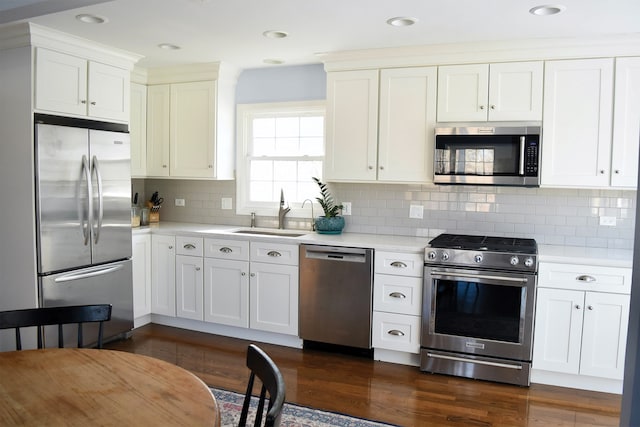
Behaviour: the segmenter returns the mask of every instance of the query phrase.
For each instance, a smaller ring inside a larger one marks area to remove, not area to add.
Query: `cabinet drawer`
[[[250,249],[250,258],[252,262],[258,261],[259,262],[274,264],[298,265],[299,253],[298,245],[286,244],[280,244],[265,242],[251,242]]]
[[[422,300],[422,279],[415,277],[396,276],[380,274],[375,274],[374,279],[374,310],[394,313],[414,315],[418,316],[421,314]]]
[[[372,342],[374,348],[381,348],[398,351],[408,352],[417,354],[420,350],[420,327],[421,317],[415,316],[385,313],[373,311]]]
[[[569,289],[587,291],[605,292],[625,294],[630,294],[631,286],[632,268],[608,267],[571,264],[547,263],[541,262],[539,266],[539,278],[538,287]]]
[[[219,239],[207,238],[205,240],[204,257],[238,260],[245,261],[249,261],[249,242],[247,241],[226,239]]]
[[[375,251],[375,273],[398,275],[405,276],[422,277],[423,273],[424,257],[422,253],[417,254],[388,252],[382,251]]]
[[[176,254],[181,255],[199,256],[203,256],[203,247],[204,243],[203,238],[182,236],[176,236]]]

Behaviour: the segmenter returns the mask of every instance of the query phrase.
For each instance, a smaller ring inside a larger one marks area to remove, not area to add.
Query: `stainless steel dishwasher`
[[[368,349],[371,347],[373,249],[310,245],[300,245],[299,263],[300,287],[299,312],[299,331],[301,339],[316,342]]]

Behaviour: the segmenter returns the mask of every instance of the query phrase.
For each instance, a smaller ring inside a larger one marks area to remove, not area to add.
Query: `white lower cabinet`
[[[298,245],[209,238],[205,240],[204,303],[204,321],[290,335],[298,335]]]
[[[420,350],[420,337],[422,302],[422,289],[423,285],[422,274],[423,259],[422,254],[407,254],[379,251],[375,252],[375,265],[372,328],[372,344],[375,349],[383,349],[414,354],[418,354]]]
[[[151,273],[152,269],[151,262],[151,235],[147,234],[143,235],[136,235],[132,236],[132,265],[133,287],[133,300],[134,322],[135,327],[141,326],[149,321],[148,317],[151,313],[152,294],[151,291]],[[147,316],[147,321],[140,320]]]
[[[154,234],[151,238],[152,246],[152,259],[151,263],[152,267],[151,277],[152,283],[152,313],[176,317],[175,290],[175,236],[159,235]]]
[[[176,236],[176,256],[175,263],[176,275],[175,279],[176,297],[176,316],[196,320],[204,320],[203,299],[203,239],[199,238],[182,236]]]
[[[543,376],[542,371],[572,375],[564,378],[566,384],[558,383],[554,385],[575,386],[572,380],[585,382],[586,388],[590,388],[588,377],[621,381],[623,377],[630,299],[631,269],[548,263],[540,263],[534,341],[532,381]],[[598,387],[594,381],[594,390]]]

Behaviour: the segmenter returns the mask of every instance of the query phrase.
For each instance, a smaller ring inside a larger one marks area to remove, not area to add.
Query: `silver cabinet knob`
[[[378,167],[381,169],[379,170],[384,170],[384,167],[382,166]]]
[[[620,170],[617,169],[613,172],[616,174],[620,174]]]
[[[586,308],[589,310],[593,310],[594,308],[594,307],[590,305]]]
[[[250,277],[255,277],[255,273],[250,273]]]
[[[480,105],[479,108],[480,110],[484,110],[485,108],[485,106],[484,105]]]
[[[490,106],[491,110],[495,110],[496,108],[496,106],[494,105],[492,105]]]
[[[246,272],[241,272],[241,276],[246,276]]]
[[[369,165],[371,166],[368,166],[368,169],[371,170],[373,169],[373,166]]]
[[[579,310],[581,309],[581,306],[578,304],[577,305],[576,303],[575,308]]]
[[[200,267],[196,267],[195,269],[196,271],[200,271],[201,270]]]

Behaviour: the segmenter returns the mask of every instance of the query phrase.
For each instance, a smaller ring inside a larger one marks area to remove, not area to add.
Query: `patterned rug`
[[[332,426],[359,427],[388,427],[392,425],[362,419],[341,414],[318,410],[293,404],[285,403],[281,420],[281,427],[328,427]],[[211,389],[216,398],[221,414],[221,426],[226,427],[237,426],[240,416],[244,395],[237,393],[214,388]],[[252,400],[251,406],[254,410],[257,405],[257,400],[254,396]],[[254,419],[251,414],[251,408],[249,418],[247,425],[253,425]]]

